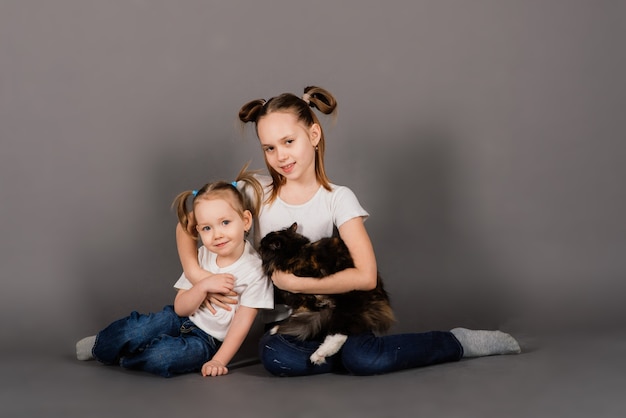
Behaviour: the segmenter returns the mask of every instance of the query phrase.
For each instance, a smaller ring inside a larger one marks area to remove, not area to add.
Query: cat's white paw
[[[273,327],[270,331],[270,335],[274,335],[278,332],[279,326],[277,325]]]
[[[318,348],[310,357],[311,362],[316,365],[320,365],[326,363],[326,358],[335,354],[339,351],[347,339],[347,336],[342,334],[335,334],[326,336],[325,340]]]
[[[313,364],[318,365],[324,364],[326,361],[326,357],[325,357],[321,355],[317,354],[317,351],[310,356],[310,360]]]

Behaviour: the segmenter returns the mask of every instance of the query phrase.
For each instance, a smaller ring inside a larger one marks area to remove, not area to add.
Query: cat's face
[[[297,255],[301,247],[309,241],[296,232],[297,227],[297,223],[293,223],[290,227],[283,230],[268,233],[260,242],[259,253],[264,263],[272,262],[275,265],[280,265],[280,263]]]

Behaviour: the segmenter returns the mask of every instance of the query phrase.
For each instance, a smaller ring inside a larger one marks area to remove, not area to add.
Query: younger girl
[[[177,374],[201,371],[204,377],[228,374],[227,366],[240,347],[249,331],[259,309],[273,309],[273,291],[270,281],[263,275],[260,258],[245,238],[252,225],[252,217],[256,216],[262,190],[258,181],[243,169],[236,180],[251,186],[252,194],[259,197],[253,205],[232,183],[219,181],[205,185],[198,191],[182,192],[174,201],[180,223],[191,231],[190,238],[194,243],[199,235],[203,245],[198,251],[197,263],[213,275],[191,285],[183,273],[174,286],[178,291],[173,306],[166,306],[161,312],[148,314],[133,313],[114,322],[94,336],[85,338],[77,343],[77,356],[79,360],[95,359],[107,365],[119,365],[124,368],[142,370],[167,377]],[[238,302],[233,309],[213,309],[214,314],[204,305],[208,293],[228,293],[233,291],[238,295]],[[193,194],[193,221],[190,217],[185,203]]]
[[[288,227],[294,222],[298,222],[298,231],[313,241],[330,236],[336,231],[349,248],[355,267],[320,279],[297,277],[288,272],[276,272],[271,279],[276,287],[295,293],[318,294],[334,294],[357,290],[368,290],[375,287],[377,266],[372,244],[363,223],[369,215],[361,206],[353,192],[346,187],[333,184],[327,178],[324,167],[325,137],[313,107],[325,114],[333,114],[336,108],[336,101],[328,91],[318,87],[306,87],[301,98],[287,92],[269,100],[253,100],[242,107],[238,116],[243,123],[254,122],[267,167],[271,177],[258,177],[265,187],[266,194],[260,211],[255,244],[267,233]],[[281,376],[294,376],[338,371],[361,375],[369,375],[457,360],[463,357],[470,357],[520,352],[519,344],[510,335],[497,331],[477,331],[457,328],[449,332],[443,331],[383,336],[376,336],[372,333],[350,336],[339,353],[327,359],[326,364],[314,365],[308,359],[322,341],[300,341],[291,336],[267,333],[260,342],[261,362],[270,373]],[[207,275],[197,264],[194,243],[177,227],[177,241],[184,271],[192,281],[201,279]],[[210,299],[217,307],[232,302],[220,296],[210,294]]]

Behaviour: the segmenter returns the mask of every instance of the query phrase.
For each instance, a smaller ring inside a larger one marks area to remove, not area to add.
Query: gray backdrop
[[[174,238],[175,216],[169,205],[178,192],[218,178],[231,179],[246,160],[263,169],[262,155],[251,129],[240,132],[235,114],[244,102],[288,91],[300,94],[308,83],[323,86],[336,95],[340,106],[337,121],[324,119],[328,142],[327,168],[333,182],[351,187],[372,216],[366,223],[399,318],[395,331],[441,329],[459,325],[531,331],[624,325],[626,250],[624,141],[626,2],[605,0],[491,1],[487,0],[377,1],[168,1],[2,0],[0,4],[0,208],[1,340],[3,348],[73,351],[73,342],[134,309],[152,311],[173,300],[172,285],[180,273]]]

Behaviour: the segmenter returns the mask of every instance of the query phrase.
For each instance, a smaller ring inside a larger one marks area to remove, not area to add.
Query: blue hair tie
[[[233,186],[236,188],[237,188],[237,181],[234,181],[230,184]]]
[[[195,196],[198,194],[198,190],[192,190],[192,195]]]

